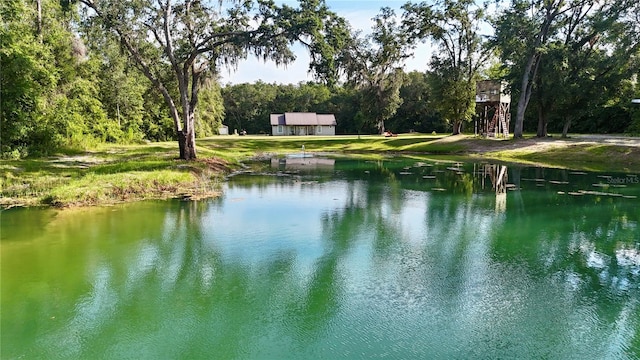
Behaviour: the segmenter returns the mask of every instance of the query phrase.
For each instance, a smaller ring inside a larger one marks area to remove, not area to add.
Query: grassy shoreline
[[[176,160],[178,151],[176,142],[155,143],[140,145],[104,145],[96,149],[71,155],[61,155],[48,158],[0,161],[0,208],[19,206],[43,206],[66,207],[104,205],[148,199],[182,198],[193,199],[217,196],[226,175],[242,167],[242,162],[252,158],[302,152],[324,153],[356,154],[375,157],[394,155],[451,155],[474,159],[491,160],[594,171],[640,172],[640,138],[623,138],[614,144],[604,138],[548,139],[529,139],[509,140],[482,139],[469,136],[440,136],[408,134],[392,138],[377,136],[295,137],[246,136],[217,137],[197,140],[199,160],[190,162]]]

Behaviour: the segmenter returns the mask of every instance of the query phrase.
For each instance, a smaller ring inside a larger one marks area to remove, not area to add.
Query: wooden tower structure
[[[476,108],[475,135],[479,134],[488,137],[496,137],[501,135],[508,139],[509,134],[510,116],[510,95],[505,93],[506,83],[494,80],[483,80],[476,83]]]

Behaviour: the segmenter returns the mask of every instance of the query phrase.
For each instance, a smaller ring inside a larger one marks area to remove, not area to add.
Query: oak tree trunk
[[[386,130],[385,128],[384,121],[385,120],[379,120],[377,123],[378,131],[379,129],[379,134],[384,134]]]
[[[460,120],[458,120],[454,122],[453,127],[452,135],[457,135],[461,133],[462,121]]]
[[[567,138],[568,131],[571,124],[571,117],[567,117],[564,124],[562,134],[562,138]]]
[[[514,138],[523,138],[523,130],[524,116],[532,93],[533,81],[535,79],[539,63],[540,54],[536,53],[532,54],[527,63],[523,74],[520,95],[517,105],[515,126],[514,127]]]
[[[36,1],[37,11],[37,15],[36,32],[41,42],[42,40],[42,0],[38,0]]]
[[[558,4],[554,2],[546,3],[545,7],[546,13],[540,30],[532,47],[533,51],[530,55],[525,67],[522,78],[522,82],[520,95],[517,106],[516,118],[514,132],[514,138],[523,138],[523,129],[524,115],[530,99],[534,82],[536,78],[542,55],[538,47],[546,43],[551,26],[555,19],[560,13],[563,2],[559,0]]]
[[[539,103],[538,108],[538,119],[537,132],[536,136],[539,138],[545,137],[548,135],[547,128],[548,123],[547,116],[547,115],[542,106]]]
[[[195,135],[193,131],[188,132],[183,130],[178,132],[178,140],[180,155],[180,159],[187,160],[192,160],[196,159]]]

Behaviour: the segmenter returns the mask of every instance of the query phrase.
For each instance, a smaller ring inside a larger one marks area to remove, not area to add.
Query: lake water
[[[589,173],[565,170],[468,163],[449,163],[423,159],[388,159],[376,161],[298,157],[263,162],[258,172],[234,176],[227,181],[222,198],[197,202],[157,201],[100,208],[64,210],[12,209],[1,213],[1,359],[436,359],[640,359],[640,182],[634,174]]]

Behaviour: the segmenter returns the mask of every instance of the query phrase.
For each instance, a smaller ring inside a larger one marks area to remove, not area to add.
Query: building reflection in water
[[[302,154],[299,156],[291,156],[283,158],[271,158],[271,168],[277,169],[282,171],[289,170],[333,170],[335,163],[335,159],[326,158],[309,156],[310,155],[303,156]]]

